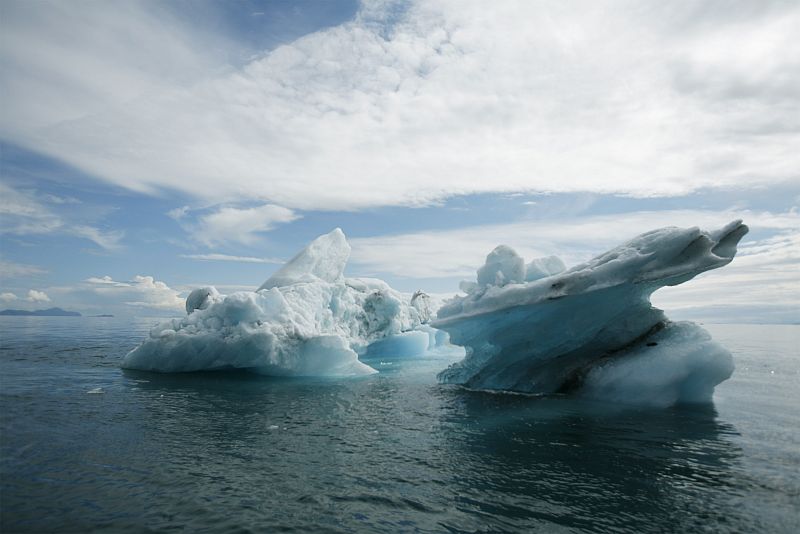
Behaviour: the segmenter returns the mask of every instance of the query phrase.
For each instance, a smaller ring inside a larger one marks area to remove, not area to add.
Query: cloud
[[[188,206],[182,206],[168,211],[167,214],[169,217],[177,221],[179,221],[185,217],[189,213],[190,209]]]
[[[216,253],[211,253],[207,254],[183,254],[179,257],[201,261],[225,261],[230,262],[253,263],[276,264],[281,264],[285,262],[279,259],[271,258],[265,258],[229,255]]]
[[[28,291],[27,298],[28,301],[36,303],[50,302],[50,298],[45,292],[32,289]]]
[[[80,200],[73,197],[63,197],[51,194],[46,194],[42,197],[48,202],[54,204],[80,204],[81,202]]]
[[[283,207],[271,204],[265,204],[260,206],[246,208],[228,207],[217,208],[211,212],[198,216],[194,222],[188,222],[187,217],[188,211],[184,209],[179,210],[180,214],[176,219],[180,221],[185,229],[191,233],[196,240],[209,246],[234,242],[250,245],[257,242],[260,234],[274,229],[277,225],[290,222],[301,217],[291,210]]]
[[[131,307],[175,311],[184,309],[184,300],[179,296],[179,292],[169,287],[166,283],[156,280],[151,276],[136,275],[131,281],[116,281],[109,276],[87,278],[85,282],[89,291],[95,299],[95,306],[104,303],[109,306],[117,306],[121,304]]]
[[[29,235],[55,234],[68,235],[89,240],[104,249],[111,250],[119,248],[124,233],[120,231],[108,231],[66,218],[41,202],[34,191],[13,188],[0,182],[0,234]],[[62,202],[59,204],[68,204],[71,202]]]
[[[800,214],[794,211],[778,213],[737,210],[710,211],[700,210],[662,210],[540,220],[532,219],[514,223],[466,227],[453,230],[429,231],[351,239],[352,252],[351,261],[362,273],[375,275],[386,274],[409,278],[435,278],[474,277],[475,271],[484,261],[487,254],[498,244],[506,244],[514,248],[527,259],[554,254],[563,258],[568,265],[579,263],[645,231],[664,226],[697,226],[707,229],[718,227],[739,217],[753,228],[775,231],[800,232]]]
[[[32,265],[22,264],[4,260],[0,260],[0,279],[6,279],[26,277],[33,275],[43,274],[48,271],[38,266]]]
[[[706,319],[712,318],[723,322],[740,321],[763,322],[800,322],[800,309],[797,304],[800,300],[800,229],[789,232],[783,232],[771,237],[743,243],[733,263],[720,270],[700,275],[689,284],[663,289],[654,294],[653,303],[662,308],[676,311],[676,317],[694,318],[698,316],[697,309],[710,308],[711,312],[706,312],[700,316]]]
[[[523,191],[618,193],[639,196],[682,195],[701,188],[739,188],[785,183],[797,180],[800,90],[800,48],[794,30],[800,23],[800,5],[793,3],[756,3],[736,9],[705,3],[504,2],[489,9],[480,1],[409,2],[403,10],[391,2],[366,2],[354,21],[312,34],[262,54],[245,65],[221,65],[225,42],[201,47],[202,37],[156,12],[154,4],[136,3],[107,6],[54,2],[49,9],[33,9],[23,2],[8,4],[0,65],[7,112],[0,116],[0,135],[22,146],[45,152],[101,179],[138,191],[178,190],[209,202],[257,201],[294,210],[358,209],[386,205],[425,205],[458,194]],[[144,46],[128,47],[133,38]]]
[[[24,298],[19,297],[15,294],[10,292],[3,292],[0,296],[0,300],[5,302],[24,301],[35,303],[43,303],[52,301],[50,298],[45,292],[33,289],[31,289],[27,292],[27,296]]]
[[[666,210],[548,220],[533,220],[509,224],[478,226],[460,229],[352,239],[351,269],[360,274],[372,276],[393,276],[401,279],[449,279],[454,293],[459,279],[475,280],[475,270],[483,263],[486,255],[498,244],[508,244],[520,252],[526,260],[552,254],[560,256],[569,267],[584,261],[645,231],[664,226],[698,226],[704,229],[717,228],[734,219],[741,218],[751,227],[751,234],[740,244],[738,255],[729,266],[699,276],[689,283],[673,288],[664,288],[654,295],[654,304],[669,310],[678,310],[685,318],[754,320],[759,317],[781,322],[800,320],[796,303],[800,301],[800,213],[793,211],[777,213],[742,210],[711,211],[697,210]]]
[[[213,35],[192,35],[156,3],[120,2],[113,5],[103,2],[80,1],[69,6],[57,0],[43,1],[32,4],[24,0],[9,0],[3,5],[4,30],[0,36],[0,65],[4,73],[2,84],[3,94],[14,100],[14,106],[4,105],[4,124],[14,128],[27,121],[30,129],[36,130],[53,124],[77,120],[112,106],[121,105],[135,97],[174,88],[180,84],[197,80],[220,64],[218,51],[222,43]],[[205,37],[205,47],[200,46],[200,37]],[[102,139],[95,139],[97,145],[102,145]]]
[[[85,280],[87,282],[91,284],[106,285],[116,287],[131,287],[131,282],[120,282],[114,281],[110,276],[106,275],[101,277],[91,277]]]
[[[172,316],[184,312],[184,299],[180,296],[181,291],[172,288],[164,282],[149,276],[136,275],[131,280],[117,280],[107,276],[91,277],[75,285],[61,286],[49,286],[45,291],[31,289],[24,299],[11,292],[0,295],[0,300],[38,303],[56,301],[58,305],[66,309],[76,309],[91,313],[112,313],[120,315],[151,315]]]

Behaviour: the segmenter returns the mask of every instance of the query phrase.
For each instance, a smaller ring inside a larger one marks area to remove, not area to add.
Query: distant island
[[[47,309],[31,311],[25,310],[8,309],[0,311],[0,316],[73,316],[77,317],[81,316],[81,313],[73,311],[67,311],[57,307]]]

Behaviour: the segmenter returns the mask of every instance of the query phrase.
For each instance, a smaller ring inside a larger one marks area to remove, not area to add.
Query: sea
[[[0,532],[390,532],[695,532],[800,533],[800,325],[703,325],[733,353],[737,369],[732,378],[717,388],[713,404],[658,409],[583,401],[561,396],[541,397],[480,392],[436,384],[435,374],[453,360],[452,352],[371,362],[381,373],[354,379],[278,379],[238,372],[171,375],[124,371],[118,367],[123,356],[144,338],[156,319],[65,317],[0,317]]]

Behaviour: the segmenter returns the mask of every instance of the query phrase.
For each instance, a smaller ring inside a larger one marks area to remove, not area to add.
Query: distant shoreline
[[[37,316],[48,316],[46,317],[57,316],[80,317],[83,315],[78,312],[65,310],[55,307],[47,309],[30,311],[26,310],[8,309],[0,311],[0,316],[20,316],[24,317]]]

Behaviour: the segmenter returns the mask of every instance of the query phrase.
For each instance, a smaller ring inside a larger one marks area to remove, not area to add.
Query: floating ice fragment
[[[558,259],[544,259],[529,265],[524,282],[517,282],[519,258],[511,249],[497,247],[478,272],[478,285],[485,287],[445,302],[432,326],[449,332],[452,343],[466,347],[466,357],[439,374],[440,381],[475,388],[540,393],[572,392],[590,397],[662,405],[710,400],[715,386],[730,376],[734,367],[730,354],[698,326],[691,323],[671,323],[648,299],[660,286],[681,284],[702,272],[725,265],[733,259],[738,241],[749,231],[740,221],[735,221],[714,232],[670,227],[648,232],[583,264],[561,273]]]
[[[371,345],[390,339],[387,346],[417,351],[418,346],[428,346],[431,336],[428,328],[423,332],[410,332],[424,326],[431,316],[430,298],[421,291],[409,298],[390,288],[385,282],[375,279],[344,279],[343,272],[351,249],[340,228],[316,239],[271,277],[255,292],[240,292],[225,296],[210,286],[191,291],[186,303],[187,316],[162,323],[151,330],[149,338],[127,355],[122,364],[124,368],[165,372],[236,369],[246,369],[265,374],[283,376],[351,376],[375,373],[375,369],[359,361],[359,354],[368,352]]]

